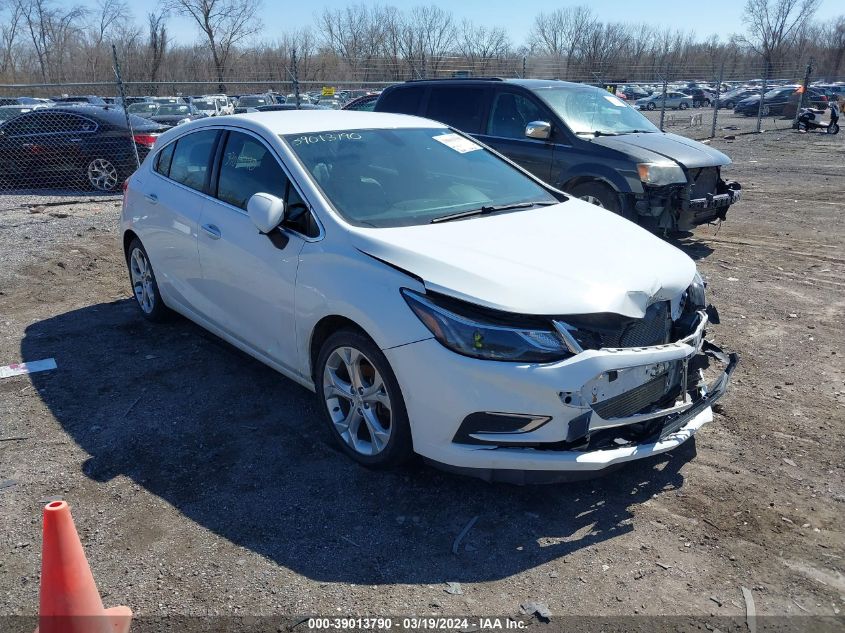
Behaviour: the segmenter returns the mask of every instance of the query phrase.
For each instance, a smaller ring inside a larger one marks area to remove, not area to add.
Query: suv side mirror
[[[284,220],[285,214],[285,204],[283,200],[277,197],[267,193],[259,192],[251,196],[247,204],[247,212],[251,220],[262,234],[268,234],[276,228]]]
[[[549,139],[551,132],[551,125],[549,122],[541,121],[532,121],[526,125],[525,132],[525,137],[543,140]]]

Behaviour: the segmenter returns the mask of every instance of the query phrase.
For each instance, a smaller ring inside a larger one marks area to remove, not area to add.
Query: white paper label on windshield
[[[622,100],[617,97],[610,95],[604,95],[604,98],[612,104],[618,107],[625,107],[626,105]]]
[[[457,134],[450,133],[431,137],[435,140],[443,144],[460,153],[467,153],[481,149],[481,147],[472,141]]]

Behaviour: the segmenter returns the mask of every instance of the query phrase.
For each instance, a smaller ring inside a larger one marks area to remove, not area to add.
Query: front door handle
[[[145,194],[145,199],[152,204],[157,204],[158,200],[158,199],[157,195],[153,193],[154,194]]]
[[[216,240],[221,238],[222,234],[219,228],[212,224],[205,224],[200,228],[212,239]]]

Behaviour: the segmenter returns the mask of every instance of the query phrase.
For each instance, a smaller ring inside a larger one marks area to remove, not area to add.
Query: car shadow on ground
[[[193,522],[313,580],[362,584],[472,582],[501,579],[634,531],[632,508],[659,493],[682,487],[681,467],[696,454],[693,441],[671,453],[630,465],[602,479],[565,485],[516,487],[447,474],[420,463],[392,472],[375,472],[357,466],[329,444],[311,393],[183,319],[159,326],[144,322],[131,299],[77,309],[30,325],[22,342],[23,359],[56,358],[59,370],[31,375],[37,392],[71,438],[91,456],[82,467],[87,476],[101,483],[123,474],[172,505]],[[464,540],[457,556],[452,553],[453,540],[476,514],[480,518]],[[156,523],[155,515],[137,519]]]
[[[665,236],[665,240],[670,244],[680,249],[691,258],[696,261],[704,259],[713,253],[714,249],[705,242],[699,239],[691,232],[680,232]]]

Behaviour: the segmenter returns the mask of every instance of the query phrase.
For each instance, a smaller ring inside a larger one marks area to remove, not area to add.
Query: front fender
[[[643,193],[643,188],[636,171],[620,171],[598,163],[577,163],[569,166],[561,171],[556,181],[558,187],[565,191],[570,184],[576,181],[591,180],[597,180],[607,184],[620,193]]]

